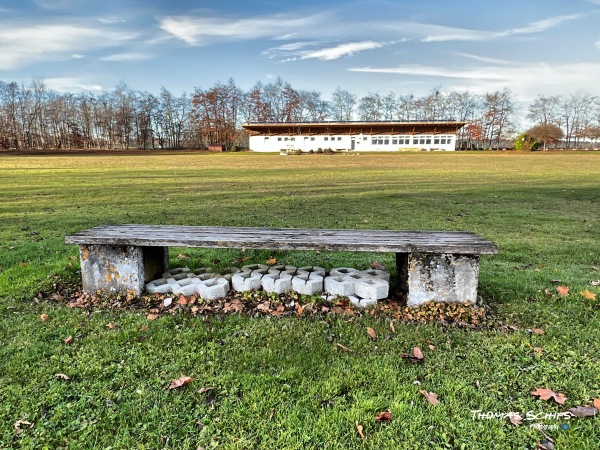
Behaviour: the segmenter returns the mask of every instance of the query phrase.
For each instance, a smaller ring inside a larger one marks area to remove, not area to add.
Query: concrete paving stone
[[[334,268],[329,271],[329,275],[331,276],[335,276],[344,275],[342,276],[348,275],[352,273],[356,273],[360,272],[356,269],[347,267],[337,267],[339,268]]]
[[[326,277],[326,269],[316,266],[303,266],[305,267],[300,267],[297,269],[298,273],[314,273],[322,277]]]
[[[339,298],[339,296],[335,295],[322,295],[321,298],[328,302],[331,302]]]
[[[284,272],[276,273],[270,273],[263,276],[261,280],[262,284],[263,290],[270,293],[272,292],[280,294],[292,289],[292,275],[288,273]]]
[[[241,267],[241,271],[244,272],[250,273],[256,270],[265,269],[266,269],[267,272],[269,268],[269,266],[262,264],[253,264],[249,265],[246,265]]]
[[[160,279],[154,280],[146,284],[146,291],[151,294],[156,294],[154,293],[163,294],[172,293],[172,286],[170,282],[164,278]]]
[[[210,267],[200,267],[193,271],[194,274],[198,275],[206,273],[214,273],[214,269]]]
[[[190,269],[186,267],[180,267],[182,268],[177,268],[171,269],[163,274],[163,277],[166,277],[176,275],[178,274],[190,272]]]
[[[361,299],[359,305],[359,307],[364,308],[368,308],[373,307],[377,305],[377,300],[373,299]]]
[[[220,298],[226,297],[229,292],[230,288],[230,284],[228,280],[223,277],[218,278],[213,278],[203,281],[198,284],[198,289],[197,291],[201,298],[207,300],[214,300]]]
[[[324,291],[330,294],[338,296],[347,296],[355,294],[355,279],[345,276],[340,275],[338,276],[329,276],[324,279]]]
[[[361,298],[353,295],[352,296],[348,296],[350,303],[356,307],[360,307],[360,304]]]
[[[267,274],[268,273],[268,269],[265,269],[262,268],[254,270],[250,273],[254,276],[259,276],[261,277]]]
[[[370,277],[382,279],[389,283],[390,279],[390,273],[384,270],[368,269],[369,270],[365,270],[358,272],[360,273],[367,277]]]
[[[257,290],[261,289],[262,285],[261,280],[262,276],[254,276],[250,273],[246,272],[240,272],[233,275],[231,283],[234,290],[240,292],[245,292],[250,291]]]
[[[198,278],[185,278],[187,279],[180,280],[176,283],[172,283],[172,290],[173,294],[178,295],[190,296],[198,293],[198,286],[202,281]]]
[[[389,284],[384,280],[379,279],[375,278],[363,278],[365,279],[358,280],[355,284],[355,294],[361,298],[365,298],[377,300],[386,298],[388,296],[389,288]]]
[[[213,272],[209,272],[211,273],[203,273],[196,276],[198,278],[202,281],[205,281],[214,278],[219,278],[220,276],[220,274]]]
[[[312,273],[307,274],[298,274],[292,278],[292,289],[298,293],[304,295],[314,295],[323,292],[323,277],[319,275]]]

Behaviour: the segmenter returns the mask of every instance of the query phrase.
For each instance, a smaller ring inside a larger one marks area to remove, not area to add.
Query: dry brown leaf
[[[363,429],[364,429],[362,425],[360,425],[358,421],[355,421],[355,425],[358,433],[361,438],[362,439],[366,439],[365,434],[364,436]]]
[[[564,297],[568,295],[569,293],[569,288],[566,286],[557,286],[556,289],[556,291],[560,297]]]
[[[56,378],[66,380],[70,380],[70,377],[67,375],[62,373],[58,373],[54,375]]]
[[[543,329],[539,328],[534,328],[531,330],[533,334],[540,335],[544,335],[545,333],[545,331]]]
[[[239,299],[236,298],[232,300],[232,301],[225,304],[223,310],[225,312],[240,312],[244,310],[244,306],[243,302]]]
[[[546,388],[535,388],[537,389],[529,393],[534,396],[538,396],[542,400],[547,400],[552,399],[560,404],[564,404],[567,398],[564,394],[560,393],[556,393],[550,389]]]
[[[302,315],[303,311],[303,306],[297,303],[296,304],[296,316],[299,317]]]
[[[106,325],[107,328],[113,330],[111,329],[115,329],[115,327],[114,323],[111,322]]]
[[[188,255],[182,254],[181,253],[177,255],[177,259],[182,260],[188,260],[191,258]]]
[[[188,304],[189,303],[189,299],[183,295],[181,293],[180,297],[179,295],[178,304],[183,306]]]
[[[409,354],[403,353],[401,356],[408,359],[412,362],[419,363],[423,362],[424,358],[424,356],[420,348],[418,347],[414,347],[411,354]]]
[[[180,378],[172,380],[169,389],[174,389],[179,388],[193,381],[193,378],[190,377],[182,374]]]
[[[542,354],[543,354],[544,350],[540,347],[533,347],[534,352],[539,355]]]
[[[390,411],[388,410],[389,411],[384,411],[379,413],[375,418],[375,421],[382,422],[388,422],[392,420],[392,415]]]
[[[376,341],[377,339],[377,335],[374,329],[370,327],[367,327],[367,333],[372,341]]]
[[[153,321],[151,320],[156,320],[159,316],[159,315],[155,313],[152,313],[147,315],[147,319]]]
[[[266,260],[266,264],[271,266],[276,264],[277,262],[277,258],[273,257],[270,257],[270,258]]]
[[[339,343],[337,343],[337,346],[346,352],[352,352],[352,350],[345,346]]]
[[[256,308],[259,311],[264,313],[268,313],[272,311],[271,310],[270,302],[267,300],[257,305]]]
[[[581,296],[588,300],[596,300],[597,298],[596,294],[589,291],[587,290],[583,290],[585,291],[580,292]]]
[[[600,411],[600,398],[595,398],[594,400],[593,398],[593,403],[592,403],[595,408],[599,411]]]
[[[437,394],[433,392],[429,392],[425,390],[420,390],[419,392],[424,396],[428,402],[434,406],[436,406],[440,403],[437,397]]]
[[[43,322],[47,322],[49,320],[49,316],[46,314],[42,314],[41,313],[40,318]]]
[[[390,329],[392,333],[395,333],[396,332],[395,327],[393,322],[390,322]]]
[[[148,330],[148,326],[145,324],[140,327],[140,331],[146,331]]]
[[[568,412],[575,417],[590,417],[598,415],[598,411],[595,407],[591,406],[577,406],[570,408],[565,411]]]
[[[522,424],[523,418],[519,413],[515,412],[509,412],[508,415],[509,420],[513,425],[518,426]]]
[[[66,345],[70,345],[72,344],[74,339],[72,338],[74,337],[70,336],[68,337],[63,340]]]
[[[279,304],[275,310],[271,311],[271,315],[274,316],[280,316],[285,312],[285,308],[283,304]]]
[[[202,394],[211,390],[213,390],[216,388],[214,387],[203,387],[198,390],[199,395],[200,394]]]
[[[428,347],[431,351],[435,351],[435,346],[431,344],[429,344]]]
[[[17,420],[14,424],[15,432],[17,435],[23,433],[24,431],[23,427],[22,429],[21,426],[24,425],[28,425],[30,429],[31,427],[32,429],[33,425],[31,422],[24,420]]]

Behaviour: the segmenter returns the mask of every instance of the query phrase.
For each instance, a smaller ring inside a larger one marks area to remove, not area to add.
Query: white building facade
[[[299,123],[255,123],[242,125],[249,134],[249,150],[260,152],[277,152],[295,150],[306,152],[323,150],[344,151],[417,151],[427,150],[454,151],[456,147],[456,132],[467,123],[443,121],[444,122],[321,122]]]

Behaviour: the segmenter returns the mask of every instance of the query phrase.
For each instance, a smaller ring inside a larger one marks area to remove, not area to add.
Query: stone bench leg
[[[476,302],[477,294],[480,255],[445,254],[408,253],[396,253],[397,279],[400,291],[406,294],[408,307],[422,304],[432,300],[440,302]]]
[[[81,268],[83,287],[84,291],[91,294],[107,294],[116,292],[138,296],[143,293],[147,281],[157,278],[168,269],[168,247],[147,247],[100,245],[80,245],[80,252]]]

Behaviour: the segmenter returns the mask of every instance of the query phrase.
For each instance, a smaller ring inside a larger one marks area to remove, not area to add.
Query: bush
[[[538,149],[540,145],[539,141],[525,133],[521,133],[516,139],[514,145],[514,150],[519,150],[534,151]]]

